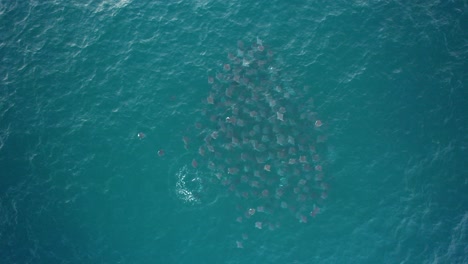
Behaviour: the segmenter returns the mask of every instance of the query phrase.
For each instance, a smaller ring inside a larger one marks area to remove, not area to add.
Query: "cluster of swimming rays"
[[[209,172],[211,179],[224,187],[227,192],[238,200],[237,206],[238,214],[236,221],[251,228],[275,230],[288,218],[305,224],[320,212],[324,201],[327,197],[328,184],[326,183],[324,154],[326,139],[325,126],[314,109],[313,101],[303,89],[296,89],[283,80],[282,72],[276,67],[275,55],[258,39],[254,43],[246,45],[242,42],[238,42],[237,53],[228,53],[228,62],[220,66],[217,72],[208,77],[208,84],[212,87],[204,100],[201,118],[194,124],[193,135],[184,137],[184,142],[187,148],[195,148],[198,152],[191,165],[199,170],[204,169]],[[242,248],[246,235],[236,242],[237,247]]]

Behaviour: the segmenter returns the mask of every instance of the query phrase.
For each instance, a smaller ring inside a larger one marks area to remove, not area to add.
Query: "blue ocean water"
[[[0,255],[3,263],[468,263],[468,176],[467,144],[468,140],[467,43],[467,3],[462,1],[282,1],[173,1],[90,0],[86,1],[5,1],[0,4]],[[190,163],[197,150],[184,148],[183,137],[193,135],[192,124],[203,117],[204,101],[209,93],[208,76],[229,61],[227,54],[236,51],[238,41],[255,42],[258,37],[273,52],[283,77],[296,88],[309,87],[303,96],[313,98],[316,110],[328,127],[327,158],[328,193],[322,212],[306,224],[284,222],[282,227],[275,230],[249,228],[235,221],[236,198],[219,185],[205,183],[180,187],[180,171],[188,163],[189,173],[197,173]],[[196,204],[176,195],[182,189],[202,188],[206,197]],[[244,248],[237,248],[236,243],[243,232],[250,237],[243,242]],[[165,150],[165,156],[158,157],[158,150]],[[145,133],[145,138],[139,139],[137,133]]]

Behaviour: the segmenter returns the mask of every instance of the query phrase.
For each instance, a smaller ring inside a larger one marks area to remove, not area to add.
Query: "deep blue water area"
[[[467,71],[468,10],[466,1],[224,1],[213,0],[173,1],[93,0],[81,1],[11,1],[0,2],[0,260],[8,263],[468,263],[468,108]],[[229,121],[228,117],[247,120],[245,125]],[[241,159],[240,153],[257,159]],[[303,155],[307,162],[295,163]],[[282,119],[280,107],[286,109]]]

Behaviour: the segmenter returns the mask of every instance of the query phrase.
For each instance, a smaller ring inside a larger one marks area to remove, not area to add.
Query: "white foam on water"
[[[200,197],[196,194],[199,194],[203,189],[202,181],[198,174],[200,173],[195,169],[190,169],[187,165],[183,165],[176,174],[177,179],[175,187],[176,196],[185,203],[194,204],[200,204],[201,202]]]

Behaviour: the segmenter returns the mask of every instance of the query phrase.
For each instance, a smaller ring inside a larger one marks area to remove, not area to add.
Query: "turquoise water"
[[[467,4],[461,1],[421,1],[408,4],[401,1],[192,1],[5,1],[0,4],[0,34],[0,255],[3,263],[468,263],[468,176],[467,144],[468,140],[467,43]],[[191,203],[178,196],[178,171],[191,162],[197,150],[184,148],[183,136],[194,136],[192,127],[195,120],[204,119],[201,113],[210,88],[206,78],[228,60],[227,54],[237,50],[237,41],[254,42],[258,36],[273,51],[283,77],[290,80],[294,87],[310,87],[304,97],[314,98],[315,109],[327,125],[327,177],[330,188],[321,213],[306,224],[286,222],[276,230],[260,230],[235,222],[236,198],[212,182],[186,188],[203,188],[208,195],[198,203]],[[241,250],[235,246],[242,233],[249,235]],[[142,140],[136,136],[141,132],[147,136]],[[156,153],[161,149],[166,153],[161,157]]]

